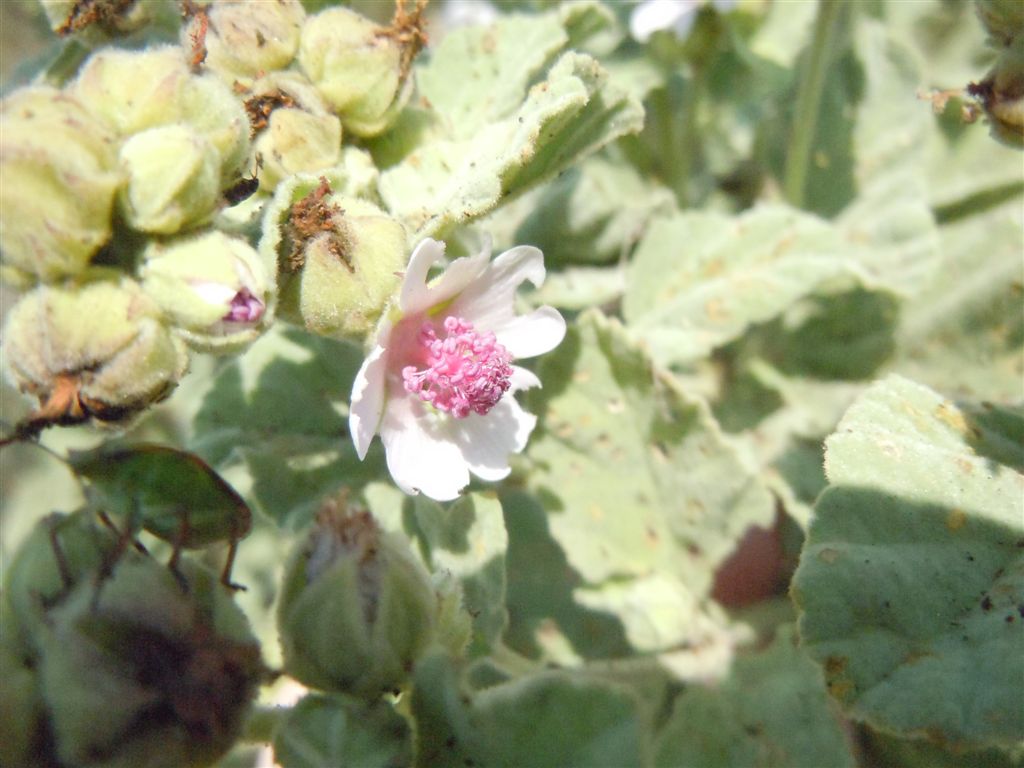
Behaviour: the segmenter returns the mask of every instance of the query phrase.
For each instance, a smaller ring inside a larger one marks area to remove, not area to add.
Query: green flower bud
[[[188,365],[187,349],[162,323],[158,307],[129,277],[97,269],[81,283],[64,287],[42,286],[20,297],[8,316],[3,342],[3,358],[11,377],[21,391],[38,397],[41,406],[37,416],[55,424],[79,423],[92,417],[100,422],[122,421],[167,396],[184,374]]]
[[[189,345],[199,350],[218,352],[237,351],[259,337],[272,321],[274,297],[274,266],[265,264],[257,252],[243,240],[212,230],[197,237],[177,240],[167,243],[153,243],[146,249],[141,275],[143,290],[153,298]]]
[[[1024,35],[1024,4],[1017,0],[975,0],[975,8],[982,23],[988,33],[996,44],[1009,47],[1015,39]]]
[[[405,48],[389,28],[380,27],[366,17],[345,8],[331,8],[311,17],[303,27],[298,58],[300,66],[342,120],[345,129],[359,136],[374,136],[384,131],[394,120],[409,97]]]
[[[202,24],[206,24],[204,66],[230,84],[238,81],[244,84],[263,73],[288,68],[298,51],[300,30],[305,19],[305,12],[299,0],[277,0],[273,2],[252,2],[248,0],[225,0],[208,5],[205,23],[200,15],[193,16],[191,22],[183,27],[181,37],[182,45],[187,47],[201,30]]]
[[[41,0],[41,4],[52,29],[58,35],[78,34],[88,43],[100,43],[110,38],[127,34],[140,28],[152,19],[152,0],[145,2],[134,0],[92,0],[88,3],[81,0]]]
[[[250,124],[243,104],[230,88],[213,76],[190,77],[180,93],[181,120],[207,139],[214,147],[219,155],[222,189],[236,182],[239,176],[251,166]]]
[[[405,683],[416,659],[434,639],[437,602],[427,573],[404,540],[381,530],[367,511],[347,511],[344,499],[324,504],[307,544],[296,551],[287,566],[278,615],[286,672],[308,686],[372,699]]]
[[[46,612],[65,597],[76,583],[93,576],[112,555],[117,543],[112,531],[97,525],[91,512],[81,511],[69,515],[54,513],[40,520],[21,545],[5,574],[1,609],[4,613],[3,629],[6,640],[19,646],[28,658],[35,658],[38,652],[38,640],[46,625]]]
[[[990,122],[992,134],[999,141],[1013,147],[1024,148],[1024,35],[1020,35],[1012,45],[1002,51],[993,69],[982,83],[969,85],[968,92],[979,99]]]
[[[203,222],[213,215],[219,198],[220,186],[220,157],[211,143],[185,124],[178,124],[147,129],[129,138],[122,147],[119,157],[128,182],[120,194],[121,211],[127,223],[136,230],[156,234],[171,234]]]
[[[83,65],[77,78],[70,88],[71,93],[97,117],[122,136],[128,136],[151,127],[179,122],[182,92],[191,77],[183,51],[177,46],[164,46],[137,51],[108,48],[93,54]]]
[[[98,590],[93,583],[83,582],[58,606],[51,610],[39,666],[40,682],[56,752],[61,763],[88,768],[140,768],[209,766],[233,745],[265,670],[245,616],[210,572],[185,560],[181,565],[187,589],[183,590],[168,568],[154,560],[128,550]]]
[[[9,638],[6,634],[0,637],[0,680],[2,684],[2,694],[0,698],[0,764],[8,768],[34,768],[56,764],[56,760],[49,750],[45,712],[38,684],[38,676],[33,664],[8,642]]]
[[[284,179],[296,173],[320,170],[334,166],[340,158],[342,129],[339,118],[330,113],[317,92],[302,76],[295,73],[276,73],[255,82],[249,101],[251,117],[256,117],[253,128],[259,132],[253,147],[263,163],[259,175],[260,187],[271,191]]]
[[[117,172],[116,147],[113,135],[71,96],[48,87],[32,87],[16,91],[0,103],[0,229],[0,249],[6,266],[26,275],[49,281],[80,272],[87,266],[93,254],[110,238],[112,206],[121,175]]]
[[[303,324],[308,330],[322,335],[363,340],[376,326],[390,299],[400,284],[407,255],[407,238],[402,224],[365,199],[333,196],[326,176],[316,182],[309,176],[296,177],[280,187],[267,216],[261,251],[279,260],[281,274],[279,314],[289,321]]]

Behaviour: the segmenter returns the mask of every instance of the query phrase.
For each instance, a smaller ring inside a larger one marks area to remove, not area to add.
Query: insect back
[[[251,530],[251,511],[239,494],[208,465],[194,454],[160,445],[139,444],[130,446],[102,446],[95,450],[69,452],[69,465],[84,482],[90,503],[104,521],[118,532],[124,545],[133,541],[136,534],[143,530],[172,545],[173,549],[168,565],[179,581],[183,583],[178,567],[181,551],[223,542],[228,543],[228,552],[220,582],[232,589],[240,588],[229,580],[239,540]]]

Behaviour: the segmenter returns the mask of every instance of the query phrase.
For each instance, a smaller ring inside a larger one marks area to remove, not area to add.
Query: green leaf
[[[446,506],[422,496],[408,497],[389,484],[373,483],[364,492],[372,512],[384,527],[400,532],[414,542],[428,571],[450,573],[461,585],[463,606],[472,618],[473,632],[468,655],[475,656],[487,653],[500,638],[506,624],[505,593],[505,555],[508,544],[501,504],[489,494],[471,493]]]
[[[451,661],[438,653],[423,658],[416,667],[412,697],[412,710],[417,722],[417,751],[415,765],[433,768],[476,766],[480,768],[514,768],[518,766],[562,768],[616,768],[642,764],[644,734],[635,699],[622,688],[581,675],[556,672],[539,673],[512,682],[494,686],[467,698],[460,690]]]
[[[456,225],[466,223],[491,211],[501,202],[550,177],[580,158],[623,134],[638,130],[642,120],[642,108],[636,100],[609,84],[599,64],[588,56],[571,52],[563,55],[548,73],[547,78],[533,86],[525,99],[507,118],[491,122],[468,133],[466,138],[442,139],[428,143],[382,173],[379,186],[382,199],[389,211],[407,225],[412,243],[426,236],[442,235]]]
[[[671,377],[655,370],[618,324],[590,311],[581,317],[557,351],[545,359],[541,367],[544,431],[532,441],[528,454],[535,467],[529,482],[547,509],[550,532],[583,580],[574,597],[587,608],[606,611],[619,618],[633,647],[659,652],[689,645],[695,656],[709,655],[709,648],[722,649],[725,663],[736,638],[723,619],[705,605],[715,569],[730,552],[749,525],[769,525],[775,507],[770,494],[725,440],[704,402],[686,395]],[[678,670],[689,669],[692,659],[667,659]]]
[[[220,368],[195,418],[191,448],[234,479],[255,508],[285,527],[299,527],[310,520],[322,498],[342,485],[360,487],[384,472],[380,448],[373,447],[365,463],[359,462],[348,434],[347,405],[355,374],[362,362],[362,352],[355,346],[298,331],[276,328],[259,340],[243,355]]]
[[[542,192],[531,214],[515,232],[516,242],[528,242],[542,249],[548,265],[568,263],[607,263],[622,259],[630,252],[653,214],[669,214],[675,207],[674,198],[667,189],[653,184],[624,161],[600,155],[591,158],[562,174]]]
[[[1024,278],[1021,266],[1021,233],[1024,228],[1024,210],[1019,199],[979,216],[973,216],[942,227],[943,253],[941,265],[930,285],[907,305],[898,338],[897,371],[944,392],[957,396],[998,401],[1016,401],[1024,396],[1021,379],[1024,363],[1024,315],[1020,310]]]
[[[654,765],[663,768],[683,766],[690,768],[788,768],[792,766],[827,766],[831,768],[854,767],[856,763],[842,725],[832,707],[821,680],[821,671],[798,649],[792,629],[782,629],[771,647],[756,654],[746,654],[737,659],[728,678],[714,689],[696,686],[687,689],[677,698],[670,718],[657,737]]]
[[[196,455],[165,446],[144,444],[129,446],[103,446],[92,451],[69,451],[69,463],[77,474],[88,481],[92,504],[99,510],[113,513],[127,519],[131,530],[143,528],[159,538],[187,547],[198,547],[218,541],[235,541],[247,534],[251,526],[251,512],[239,494],[211,468]]]
[[[371,706],[343,697],[310,694],[303,698],[286,716],[273,736],[274,759],[284,768],[402,768],[411,762],[411,735],[405,720],[384,702]]]
[[[1024,739],[1024,655],[1019,653],[1024,623],[1024,480],[1018,470],[999,462],[1011,456],[1018,467],[1023,453],[1019,413],[987,413],[981,417],[904,378],[893,376],[871,387],[850,409],[827,444],[826,472],[831,485],[818,501],[791,593],[802,611],[800,630],[804,647],[824,668],[829,689],[851,715],[883,730],[906,735],[926,735],[956,748],[992,745],[1010,746]]]
[[[644,343],[659,364],[683,364],[706,356],[711,350],[741,336],[749,326],[775,318],[796,301],[829,286],[856,284],[863,278],[850,247],[833,227],[817,218],[784,207],[764,206],[734,218],[712,212],[689,212],[654,221],[638,248],[628,272],[623,312],[631,333]]]

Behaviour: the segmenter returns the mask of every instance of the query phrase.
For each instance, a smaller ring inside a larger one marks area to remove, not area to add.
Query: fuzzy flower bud
[[[273,268],[265,265],[257,252],[242,239],[231,237],[219,231],[212,231],[199,236],[165,243],[153,243],[147,248],[141,272],[143,290],[152,297],[189,345],[199,350],[218,352],[236,351],[258,338],[271,322],[274,297]]]
[[[91,112],[121,136],[127,136],[151,127],[177,122],[180,115],[179,105],[182,91],[191,76],[180,47],[166,46],[137,51],[106,48],[92,55],[84,64],[70,90],[81,103],[86,104]]]
[[[383,132],[393,121],[409,96],[403,65],[404,49],[397,37],[360,14],[344,8],[331,8],[311,17],[303,27],[298,59],[301,67],[329,104],[341,118],[345,129],[359,136],[373,136]]]
[[[330,113],[314,87],[298,73],[275,73],[257,81],[252,88],[252,95],[247,101],[254,128],[258,133],[254,149],[264,162],[259,176],[261,188],[271,191],[284,179],[296,173],[317,171],[332,167],[338,162],[341,151],[342,126],[338,117]]]
[[[236,182],[239,176],[250,168],[251,158],[250,124],[243,104],[230,88],[213,76],[192,76],[185,84],[180,93],[179,107],[181,120],[211,143],[219,155],[222,189]]]
[[[300,30],[305,19],[305,12],[299,0],[272,0],[268,2],[252,2],[248,0],[223,0],[207,6],[205,20],[201,14],[194,15],[190,22],[182,28],[181,41],[184,46],[189,46],[206,24],[204,40],[206,54],[202,64],[230,85],[237,81],[244,83],[264,73],[288,68],[298,51]]]
[[[996,44],[1002,46],[1010,46],[1015,39],[1024,35],[1024,5],[1018,0],[975,0],[975,8],[984,27]]]
[[[111,555],[116,545],[114,532],[96,525],[91,512],[82,511],[69,515],[54,513],[41,519],[21,545],[5,574],[0,610],[4,615],[3,628],[5,639],[21,648],[26,656],[34,659],[38,652],[38,641],[46,626],[46,612],[64,598],[74,585],[92,576]]]
[[[373,330],[400,281],[400,273],[405,261],[406,234],[403,226],[374,205],[362,199],[333,196],[327,178],[322,177],[317,186],[310,177],[298,177],[279,189],[266,222],[280,221],[279,226],[266,228],[261,250],[277,258],[282,266],[282,281],[280,291],[280,314],[290,321],[304,324],[308,330],[322,335],[362,340]]]
[[[218,201],[220,188],[220,157],[210,142],[186,125],[177,124],[148,129],[132,136],[122,146],[119,158],[128,181],[120,195],[121,212],[129,226],[141,231],[154,234],[171,234],[203,222],[213,215]]]
[[[148,766],[209,766],[233,745],[264,672],[259,650],[242,612],[234,603],[230,593],[217,585],[215,575],[187,561],[182,563],[186,590],[159,561],[129,551],[117,562],[110,577],[102,581],[99,592],[91,579],[78,585],[61,604],[52,609],[39,663],[40,683],[56,754],[63,765],[112,768],[144,768]]]
[[[110,235],[112,206],[120,178],[117,169],[115,137],[73,97],[49,87],[33,87],[19,90],[0,103],[0,239],[5,267],[17,274],[49,281],[82,271]]]
[[[416,659],[434,639],[437,605],[428,574],[413,554],[406,541],[381,530],[368,512],[346,510],[344,500],[325,503],[309,540],[294,554],[287,567],[278,616],[286,672],[308,686],[372,699],[403,684]]]
[[[103,423],[124,420],[167,396],[184,374],[188,364],[187,349],[162,323],[158,308],[129,277],[97,269],[79,284],[64,286],[41,286],[21,297],[9,313],[3,336],[3,360],[10,376],[22,392],[39,397],[39,416],[58,424],[78,423],[93,418]]]
[[[1011,46],[1003,50],[992,70],[982,82],[968,86],[968,92],[979,99],[990,122],[992,135],[999,141],[1013,147],[1024,148],[1024,35],[1020,35]]]
[[[128,34],[142,27],[151,20],[154,3],[135,0],[92,0],[88,3],[81,0],[39,0],[53,31],[60,36],[75,34],[88,43],[93,44],[104,42],[110,38]]]

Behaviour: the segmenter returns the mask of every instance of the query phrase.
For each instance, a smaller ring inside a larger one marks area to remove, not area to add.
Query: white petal
[[[489,237],[480,252],[473,256],[460,258],[452,262],[432,285],[426,285],[426,278],[430,267],[444,256],[444,244],[430,239],[423,240],[412,253],[401,292],[400,307],[405,314],[419,313],[451,299],[479,279],[486,269],[490,258],[490,242]]]
[[[517,366],[512,366],[512,374],[510,378],[511,387],[510,392],[516,392],[537,387],[541,387],[541,382],[537,376],[530,370]]]
[[[222,283],[214,282],[199,282],[192,285],[193,289],[198,296],[208,303],[215,306],[222,306],[227,308],[238,292],[236,287]]]
[[[487,482],[499,480],[510,474],[509,456],[523,450],[536,423],[536,417],[525,412],[512,396],[506,396],[485,415],[473,414],[452,424],[453,436],[470,471]]]
[[[349,427],[353,442],[360,460],[364,459],[370,444],[381,420],[386,394],[386,349],[382,346],[376,346],[364,361],[354,380],[350,404]]]
[[[445,244],[435,240],[427,238],[420,242],[413,251],[406,269],[401,291],[399,304],[403,312],[412,312],[419,311],[429,305],[427,299],[428,291],[426,285],[427,277],[430,267],[444,257]]]
[[[477,330],[487,331],[508,322],[514,315],[514,299],[517,288],[527,279],[538,287],[543,283],[545,275],[542,252],[533,246],[518,246],[499,255],[488,267],[479,279],[465,289],[447,309],[448,313],[462,317],[470,321]]]
[[[544,306],[527,315],[513,317],[504,323],[492,328],[498,341],[516,358],[525,358],[545,353],[556,347],[563,340],[566,330],[565,319],[552,307]]]
[[[453,441],[449,428],[449,420],[441,418],[433,419],[426,411],[426,406],[410,397],[394,397],[388,401],[380,431],[385,448],[388,468],[396,484],[407,493],[414,494],[420,492],[435,500],[444,501],[456,498],[469,481],[469,469],[461,451]]]
[[[694,19],[700,3],[696,0],[644,0],[633,11],[630,18],[630,32],[635,39],[645,43],[655,31],[673,29],[679,38],[685,37]]]

